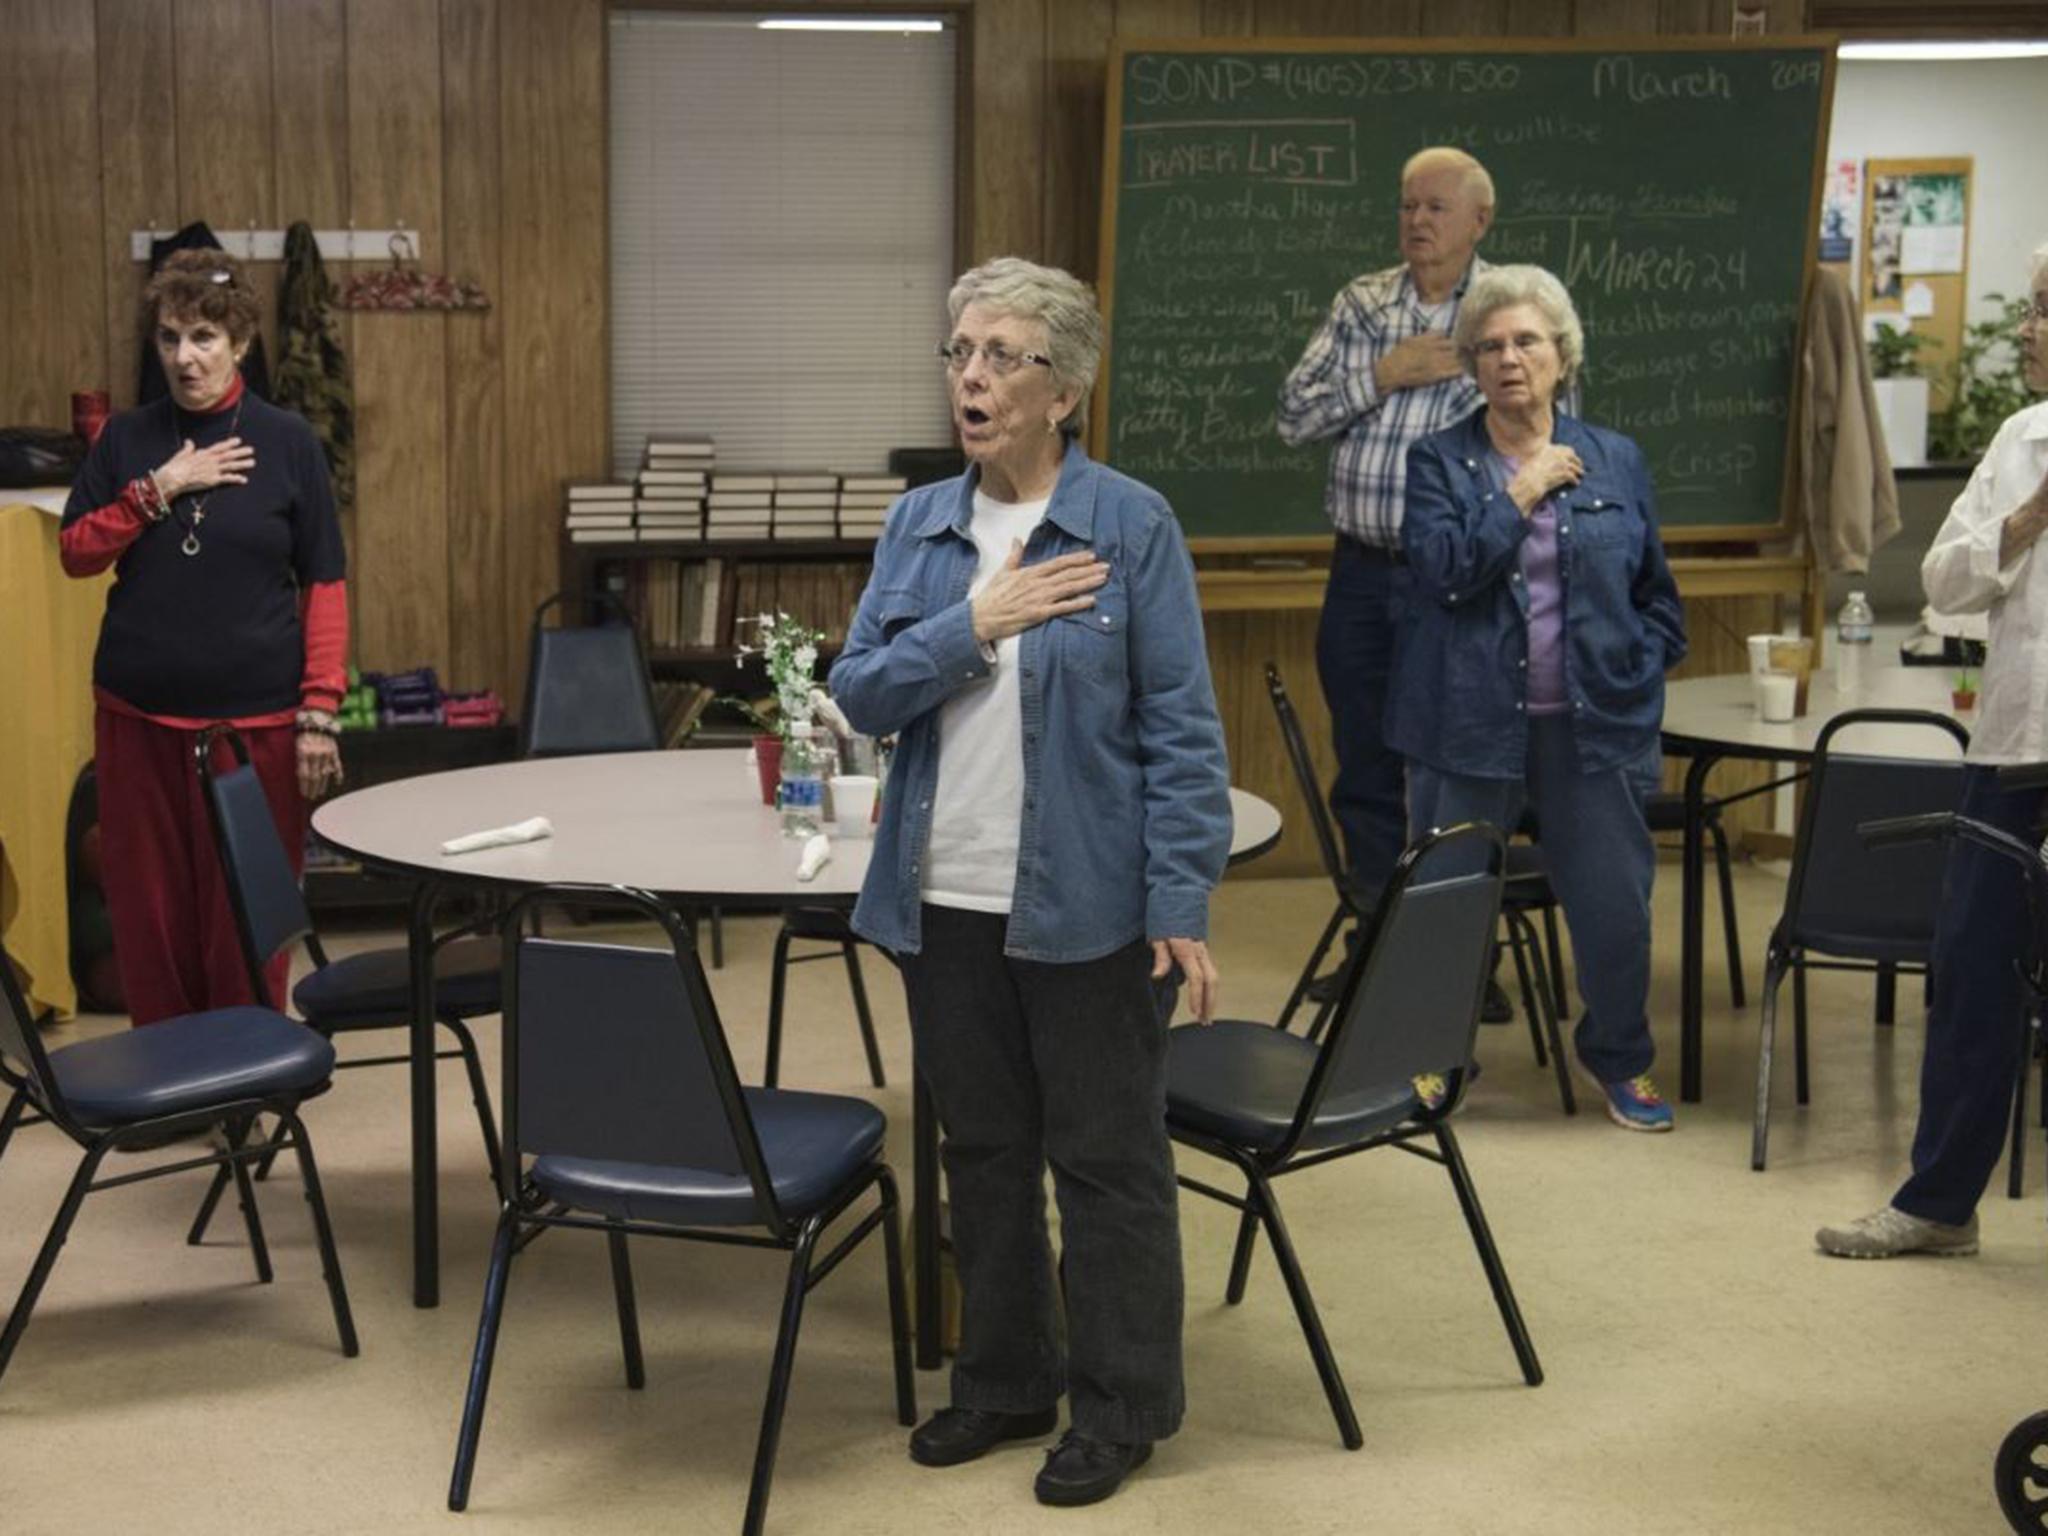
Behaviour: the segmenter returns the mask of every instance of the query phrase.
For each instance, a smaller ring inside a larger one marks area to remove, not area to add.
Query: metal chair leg
[[[1786,968],[1786,958],[1773,942],[1767,951],[1760,1006],[1758,1055],[1755,1091],[1751,1166],[1754,1171],[1764,1171],[1766,1166],[1772,1069],[1775,1039],[1777,996]],[[1797,995],[1795,979],[1795,1008]]]
[[[485,1285],[478,1331],[460,1428],[448,1502],[450,1510],[462,1511],[467,1505],[500,1324],[502,1320],[516,1222],[513,1209],[508,1205],[501,1210]]]
[[[786,925],[778,931],[773,948],[771,964],[771,984],[767,1030],[766,1058],[763,1085],[770,1088],[778,1087],[783,1021],[791,936]]]
[[[228,1164],[237,1188],[237,1193],[259,1282],[265,1284],[272,1283],[273,1274],[256,1199],[253,1180],[247,1163],[238,1156],[231,1156]],[[239,1152],[251,1133],[254,1118],[222,1127],[230,1154]]]
[[[1248,1161],[1239,1163],[1250,1181],[1278,1264],[1346,1449],[1360,1449],[1364,1442],[1347,1390],[1341,1376],[1267,1178],[1262,1171]]]
[[[847,939],[840,944],[858,1024],[873,1086],[879,1089],[887,1085],[857,949],[857,941]]]
[[[500,1153],[499,1138],[487,1082],[473,1033],[462,1019],[447,1014],[439,1020],[456,1038],[469,1084],[482,1135],[493,1188],[500,1187]]]
[[[1801,1106],[1806,1106],[1810,1101],[1808,1049],[1808,1017],[1807,970],[1802,958],[1794,958],[1793,965],[1795,1044],[1795,1101]]]
[[[1245,1293],[1250,1263],[1253,1256],[1259,1225],[1259,1215],[1256,1204],[1256,1190],[1248,1186],[1245,1207],[1242,1213],[1226,1286],[1225,1300],[1228,1305],[1240,1304]]]
[[[1555,1009],[1557,1016],[1568,1016],[1570,1012],[1567,977],[1562,952],[1556,906],[1543,907],[1543,916],[1546,950]]]
[[[1540,1363],[1452,1129],[1446,1122],[1435,1126],[1435,1136],[1469,1230],[1525,1380],[1532,1387],[1540,1385],[1544,1378]]]
[[[894,1379],[898,1420],[905,1427],[913,1426],[918,1419],[911,1345],[911,1329],[903,1263],[900,1200],[892,1172],[884,1165],[879,1168],[877,1182],[881,1206]]]
[[[791,1256],[779,1328],[742,1530],[744,1536],[761,1536],[793,1366],[794,1355],[809,1278],[810,1262],[821,1225],[815,1216],[802,1224]]]
[[[27,1098],[18,1088],[10,1097],[6,1110],[0,1114],[0,1156],[4,1156],[5,1151],[27,1108]]]
[[[1275,1027],[1284,1030],[1288,1028],[1338,933],[1346,915],[1346,908],[1340,902],[1334,909],[1308,959],[1296,980],[1287,1000],[1276,1021]]]
[[[1732,1006],[1738,1010],[1746,1007],[1746,993],[1728,840],[1725,830],[1717,818],[1708,823],[1708,831],[1713,843],[1718,876],[1728,968],[1730,998]]]
[[[0,1336],[0,1377],[4,1374],[63,1246],[106,1148],[102,1146],[87,1152],[73,1178]]]
[[[1510,947],[1536,1064],[1540,1068],[1549,1066],[1548,1053],[1541,1026],[1539,1008],[1532,988],[1528,959],[1524,952],[1521,928],[1511,915],[1507,923],[1510,939]]]
[[[608,1223],[608,1241],[627,1385],[632,1389],[645,1388],[645,1372],[626,1234],[618,1223]]]
[[[283,1118],[284,1127],[290,1134],[314,1228],[317,1246],[344,1357],[355,1358],[359,1353],[359,1344],[353,1321],[330,1219],[309,1138],[302,1120],[295,1111]]]
[[[2033,1020],[2026,1012],[2021,1013],[2018,1046],[2019,1055],[2012,1110],[2007,1190],[2009,1199],[2022,1199],[2024,1186],[2024,1153],[2026,1138],[2026,1117],[2034,1048]]]
[[[1877,975],[1874,1022],[1888,1027],[1896,1021],[1897,965],[1891,962],[1879,962]]]

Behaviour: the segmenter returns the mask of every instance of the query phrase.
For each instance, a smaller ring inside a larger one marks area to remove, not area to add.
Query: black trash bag
[[[83,438],[68,432],[36,427],[0,427],[0,488],[28,488],[71,484],[84,460],[88,446]]]

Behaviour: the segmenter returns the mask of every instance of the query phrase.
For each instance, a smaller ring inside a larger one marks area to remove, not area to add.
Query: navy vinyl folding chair
[[[1180,1185],[1240,1210],[1241,1219],[1226,1289],[1227,1303],[1242,1301],[1258,1229],[1266,1231],[1345,1446],[1357,1450],[1363,1437],[1273,1191],[1277,1178],[1374,1148],[1394,1147],[1445,1167],[1527,1384],[1540,1385],[1542,1371],[1450,1124],[1470,1075],[1471,1056],[1501,903],[1505,860],[1500,832],[1475,822],[1433,832],[1405,851],[1351,963],[1332,1024],[1319,1044],[1277,1028],[1238,1022],[1180,1026],[1169,1033],[1166,1124],[1174,1140],[1232,1164],[1246,1181],[1243,1198],[1183,1175]],[[1425,1104],[1417,1095],[1415,1078],[1443,1077],[1444,1090]]]
[[[741,1087],[689,930],[682,917],[644,893],[617,887],[555,886],[528,892],[504,914],[504,1058],[501,1202],[448,1499],[451,1510],[467,1504],[512,1259],[527,1239],[556,1226],[603,1232],[608,1239],[627,1386],[642,1387],[644,1370],[627,1245],[628,1236],[676,1238],[775,1249],[790,1255],[743,1530],[756,1536],[763,1524],[805,1297],[878,1226],[882,1228],[898,1419],[908,1427],[916,1416],[895,1180],[882,1155],[886,1120],[872,1104],[841,1096]],[[660,927],[662,947],[642,948],[537,937],[523,931],[527,909],[542,902],[575,910],[634,910]],[[822,1232],[872,1189],[876,1201],[827,1254],[816,1254]]]
[[[843,961],[872,1085],[879,1089],[887,1084],[858,954],[861,940],[851,927],[848,913],[834,908],[798,907],[785,909],[773,948],[764,1085],[771,1088],[778,1086],[787,986],[787,970],[793,965],[839,957]],[[792,955],[791,943],[799,941],[830,946]]]
[[[1878,1022],[1891,1023],[1892,978],[1901,970],[1924,972],[1932,947],[1945,855],[1939,844],[1869,847],[1856,832],[1862,822],[1953,811],[1961,798],[1962,754],[1946,760],[1873,757],[1835,751],[1834,739],[1844,731],[1874,723],[1923,727],[1935,748],[1941,735],[1967,749],[1969,732],[1948,716],[1924,711],[1867,709],[1846,712],[1830,719],[1817,738],[1795,841],[1784,909],[1768,941],[1761,998],[1751,1168],[1766,1169],[1778,989],[1789,971],[1793,975],[1796,1100],[1802,1106],[1809,1101],[1805,972],[1808,968],[1878,972]]]
[[[207,1167],[218,1167],[236,1183],[258,1280],[269,1284],[273,1275],[248,1163],[285,1146],[297,1157],[343,1354],[356,1356],[358,1344],[311,1144],[298,1112],[301,1102],[327,1090],[334,1064],[333,1046],[317,1034],[267,1008],[234,1007],[181,1016],[46,1051],[4,950],[0,950],[0,1080],[12,1091],[0,1121],[0,1154],[20,1126],[50,1123],[80,1147],[84,1153],[0,1337],[0,1374],[5,1371],[88,1193]],[[114,1150],[142,1150],[216,1130],[221,1140],[206,1153],[112,1177],[98,1177],[103,1159]],[[266,1143],[250,1140],[250,1129],[259,1113],[276,1116],[280,1131]]]
[[[572,593],[557,593],[538,605],[531,622],[529,666],[521,728],[521,756],[531,758],[658,749],[660,739],[647,663],[635,625],[614,598],[597,598],[614,613],[616,622],[548,628],[544,622],[550,608],[570,600]]]
[[[1564,1113],[1576,1113],[1575,1096],[1561,1042],[1558,1016],[1567,1006],[1555,914],[1557,905],[1536,847],[1518,843],[1508,849],[1508,882],[1502,911],[1516,968],[1536,1065],[1553,1067]],[[1372,917],[1352,886],[1304,731],[1276,663],[1265,664],[1265,679],[1283,745],[1295,776],[1326,873],[1334,889],[1337,901],[1279,1016],[1276,1027],[1288,1029],[1344,922],[1350,921],[1362,935]],[[1319,1008],[1305,1033],[1311,1041],[1319,1039],[1335,1007],[1334,998]],[[1540,914],[1544,920],[1548,950],[1538,936],[1531,914]]]
[[[266,996],[265,963],[280,950],[301,940],[315,968],[293,987],[291,1002],[304,1023],[324,1037],[370,1030],[408,1030],[412,1017],[410,957],[405,947],[374,950],[330,961],[320,941],[243,739],[231,726],[216,726],[201,734],[195,746],[196,766],[211,819],[226,886],[254,996]],[[435,941],[436,1021],[453,1036],[457,1046],[437,1056],[462,1060],[494,1178],[497,1140],[487,1083],[468,1020],[499,1011],[498,947],[494,940],[450,935]],[[194,1220],[189,1241],[200,1242],[228,1178],[223,1168]],[[409,1053],[339,1060],[342,1069],[408,1063]],[[216,766],[222,749],[233,759],[228,769]]]

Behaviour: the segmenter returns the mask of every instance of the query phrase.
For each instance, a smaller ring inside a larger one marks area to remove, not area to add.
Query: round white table
[[[433,909],[445,888],[520,890],[546,884],[624,885],[690,905],[851,906],[866,873],[873,839],[834,835],[832,857],[809,883],[795,876],[803,841],[782,836],[777,812],[763,805],[750,753],[742,748],[543,758],[402,779],[344,795],[315,809],[312,827],[323,840],[344,853],[415,884],[408,927],[413,983],[411,1074],[415,1305],[438,1305],[438,1171],[432,992]],[[936,1122],[920,1082],[914,1092],[913,1232],[918,1276],[919,1363],[937,1365]],[[1268,852],[1282,834],[1280,811],[1260,797],[1232,787],[1232,864]],[[548,839],[456,856],[442,855],[440,843],[463,834],[510,824],[545,815],[554,830]]]
[[[1686,777],[1682,880],[1680,1093],[1685,1102],[1700,1099],[1703,978],[1704,859],[1702,837],[1707,777],[1718,763],[1728,758],[1796,765],[1810,761],[1818,736],[1832,718],[1847,711],[1868,709],[1921,711],[1955,719],[1967,729],[1974,723],[1974,712],[1956,712],[1952,706],[1953,668],[1865,665],[1862,687],[1846,692],[1837,689],[1832,672],[1816,672],[1810,680],[1807,713],[1787,723],[1767,723],[1758,718],[1748,673],[1677,680],[1667,685],[1662,734],[1665,751],[1690,759]],[[1918,757],[1941,751],[1940,741],[1922,727],[1873,723],[1860,727],[1844,742],[1860,755]]]

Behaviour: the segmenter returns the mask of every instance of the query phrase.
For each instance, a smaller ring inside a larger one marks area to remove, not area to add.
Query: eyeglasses
[[[1535,333],[1525,333],[1506,338],[1489,338],[1481,340],[1474,344],[1474,352],[1479,356],[1491,359],[1498,359],[1511,347],[1519,354],[1525,355],[1546,346],[1554,344],[1554,338]]]
[[[1002,342],[990,340],[977,345],[963,340],[938,343],[936,354],[948,372],[964,372],[978,350],[990,372],[999,376],[1008,376],[1027,363],[1051,368],[1053,363],[1049,357],[1033,352],[1013,350]]]
[[[2037,323],[2048,323],[2048,298],[2036,296],[2020,313],[2020,322],[2024,324],[2030,321]]]

